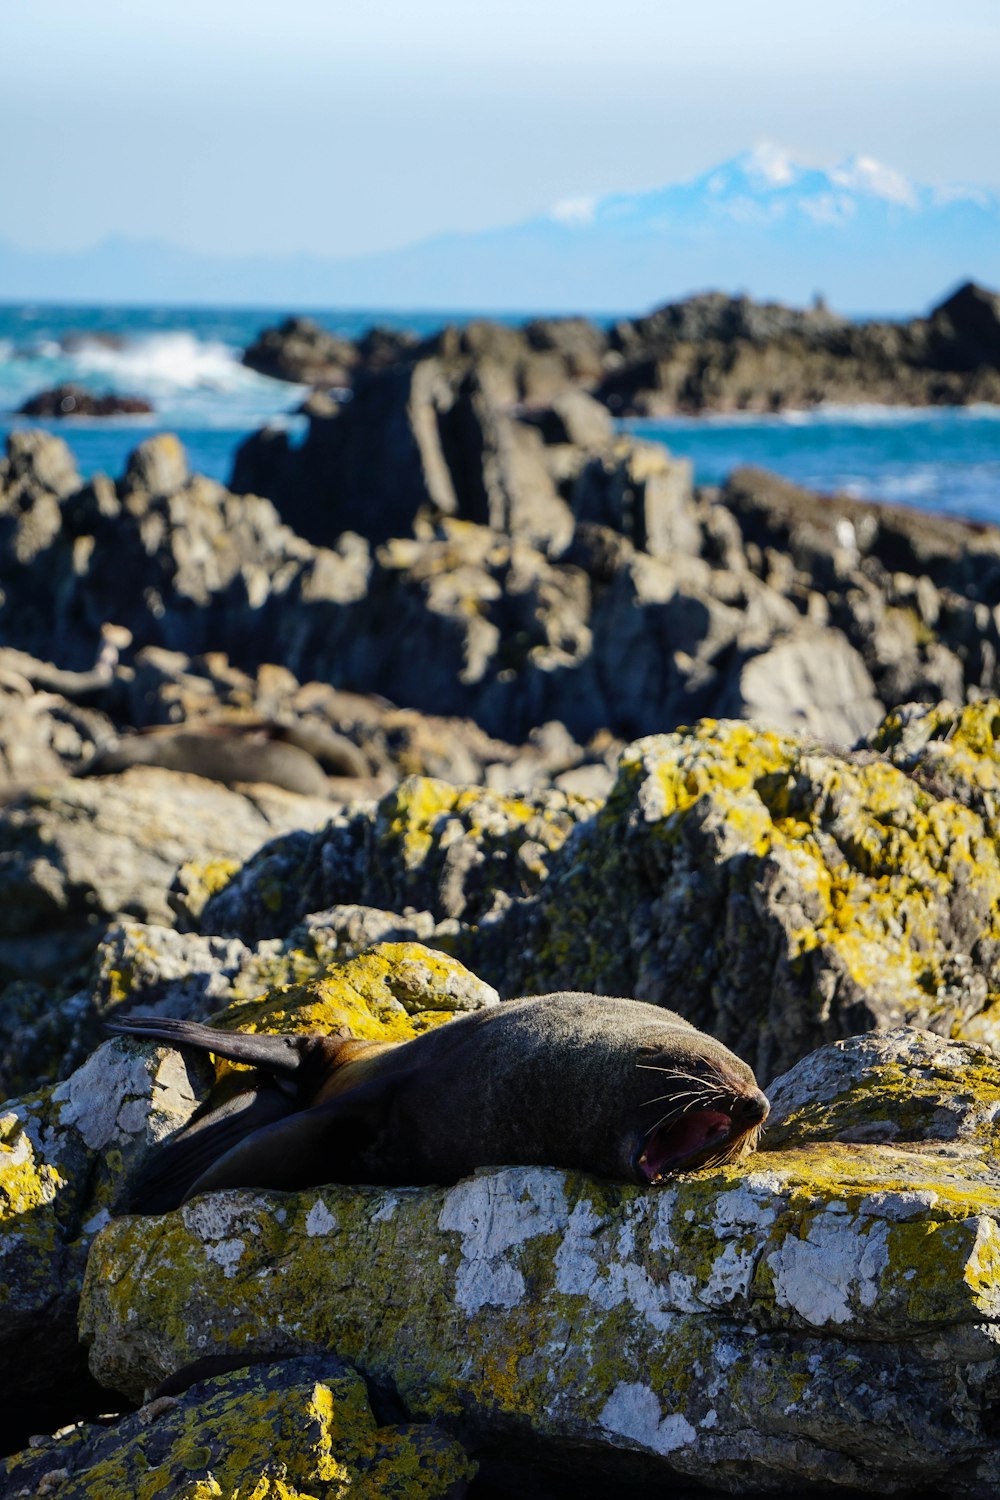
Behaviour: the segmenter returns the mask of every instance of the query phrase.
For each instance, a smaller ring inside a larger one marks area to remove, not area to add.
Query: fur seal
[[[675,1173],[728,1162],[753,1150],[770,1107],[750,1068],[726,1048],[672,1012],[640,1001],[562,992],[471,1012],[406,1042],[370,1042],[339,1034],[270,1035],[226,1032],[191,1022],[155,1017],[131,1017],[106,1024],[115,1033],[191,1047],[254,1066],[254,1073],[230,1075],[230,1092],[152,1156],[125,1205],[130,1212],[163,1212],[204,1191],[235,1187],[297,1189],[333,1182],[397,1185],[450,1184],[483,1166],[542,1164],[583,1171],[650,1186]]]
[[[269,783],[303,795],[328,796],[328,780],[315,758],[308,752],[253,728],[204,724],[196,728],[159,727],[126,735],[103,746],[75,774],[82,776],[113,774],[136,765],[150,765],[204,777],[231,786],[238,783]]]
[[[101,746],[75,774],[83,776],[116,773],[134,765],[149,765],[202,776],[231,786],[238,783],[266,782],[303,795],[329,796],[331,789],[327,774],[361,779],[370,774],[367,759],[353,743],[321,723],[285,724],[270,720],[204,720],[176,726],[158,726],[124,735]]]

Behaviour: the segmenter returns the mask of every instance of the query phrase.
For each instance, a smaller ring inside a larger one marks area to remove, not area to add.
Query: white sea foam
[[[182,390],[229,390],[262,380],[240,363],[237,351],[220,341],[204,341],[187,332],[177,331],[152,334],[126,343],[119,347],[111,347],[97,340],[82,340],[72,352],[73,362],[82,374],[100,375],[122,387],[130,386],[164,394]]]

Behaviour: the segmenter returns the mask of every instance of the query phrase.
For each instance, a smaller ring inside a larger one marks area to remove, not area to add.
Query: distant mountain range
[[[509,227],[477,233],[447,234],[390,252],[345,258],[310,255],[221,257],[189,252],[161,241],[115,236],[84,252],[39,255],[0,240],[0,300],[236,305],[298,309],[342,308],[582,312],[636,311],[710,287],[801,304],[819,293],[838,311],[887,315],[920,312],[962,279],[1000,286],[1000,195],[974,186],[935,188],[919,185],[869,158],[856,158],[830,170],[801,166],[779,147],[759,147],[686,182],[651,191],[563,201],[547,214]]]

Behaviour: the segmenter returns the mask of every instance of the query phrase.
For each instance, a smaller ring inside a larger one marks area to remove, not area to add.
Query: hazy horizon
[[[400,0],[372,0],[363,8],[289,0],[278,10],[260,0],[176,0],[170,9],[96,0],[82,10],[67,0],[51,0],[47,7],[9,7],[4,25],[9,66],[0,105],[4,152],[0,238],[31,253],[77,252],[116,236],[161,240],[195,254],[352,256],[385,252],[441,234],[474,233],[531,219],[560,201],[647,189],[682,180],[761,141],[780,141],[801,161],[824,165],[857,154],[873,157],[924,183],[974,182],[1000,190],[995,141],[1000,135],[1000,36],[994,0],[969,0],[943,17],[935,0],[893,0],[875,9],[859,0],[805,8],[789,0],[766,0],[752,9],[730,0],[705,0],[696,12],[647,0],[623,0],[614,12],[594,0],[487,1],[473,10],[455,0],[429,0],[417,10]]]

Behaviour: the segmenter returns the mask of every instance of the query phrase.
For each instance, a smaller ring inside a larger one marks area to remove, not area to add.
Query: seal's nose
[[[763,1123],[766,1119],[770,1109],[770,1104],[764,1093],[758,1090],[752,1094],[739,1098],[736,1103],[733,1113],[734,1122],[741,1126],[749,1127]]]

